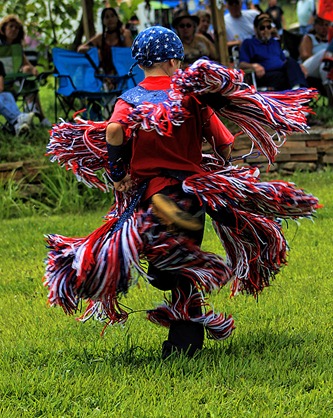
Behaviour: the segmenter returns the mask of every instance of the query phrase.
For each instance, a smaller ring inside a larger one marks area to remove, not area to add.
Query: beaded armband
[[[125,149],[125,145],[122,144],[117,146],[107,143],[108,157],[109,157],[110,175],[112,181],[117,182],[121,181],[126,175],[127,171],[126,170],[126,166],[123,159],[123,154]]]

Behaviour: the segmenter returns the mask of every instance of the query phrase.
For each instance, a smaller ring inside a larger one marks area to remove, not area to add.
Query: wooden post
[[[224,6],[222,0],[211,0],[211,8],[214,32],[219,60],[219,62],[226,66],[230,66],[230,61],[227,44],[224,17]]]
[[[93,6],[94,0],[82,0],[83,21],[84,34],[86,39],[87,40],[88,40],[93,36],[95,35],[94,17],[94,13]]]

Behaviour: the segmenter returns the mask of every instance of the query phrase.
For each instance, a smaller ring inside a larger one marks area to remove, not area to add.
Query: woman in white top
[[[323,68],[322,60],[324,53],[327,48],[328,44],[328,29],[330,25],[330,22],[319,17],[316,17],[314,21],[314,28],[313,32],[305,35],[302,40],[299,49],[302,62],[307,71],[308,77],[313,77],[321,80],[323,85],[327,84],[327,71],[323,71],[322,66]]]

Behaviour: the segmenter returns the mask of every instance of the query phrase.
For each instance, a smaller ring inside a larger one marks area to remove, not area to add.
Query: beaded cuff
[[[107,144],[108,154],[109,158],[110,174],[112,181],[117,182],[122,180],[126,175],[126,167],[123,158],[123,154],[125,149],[125,145],[123,144],[115,146],[108,143]]]

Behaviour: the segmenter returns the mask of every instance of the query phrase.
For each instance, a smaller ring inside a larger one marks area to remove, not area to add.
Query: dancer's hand
[[[127,174],[123,179],[117,182],[113,182],[115,190],[119,191],[120,192],[126,192],[130,190],[133,186],[133,183],[129,174]]]

